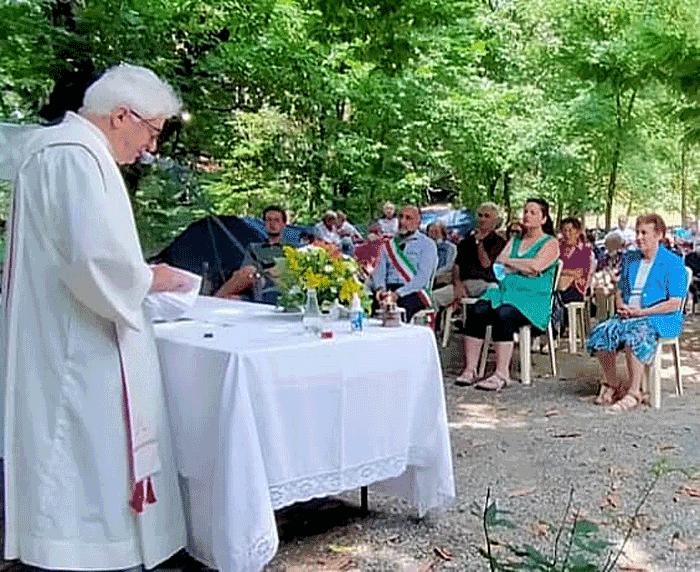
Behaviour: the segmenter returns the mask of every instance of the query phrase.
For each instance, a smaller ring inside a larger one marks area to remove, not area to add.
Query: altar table
[[[155,324],[155,328],[173,434],[177,466],[186,484],[185,507],[188,523],[188,548],[195,557],[224,572],[258,572],[273,558],[279,544],[273,510],[295,503],[373,484],[371,489],[406,498],[416,506],[420,516],[451,501],[455,494],[441,369],[433,332],[419,325],[385,329],[372,319],[361,334],[350,333],[349,322],[333,322],[334,338],[321,339],[305,334],[300,320],[263,305],[200,297],[183,321]]]

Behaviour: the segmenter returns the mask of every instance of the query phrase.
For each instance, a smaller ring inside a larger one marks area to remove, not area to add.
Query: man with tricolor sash
[[[418,230],[421,220],[420,209],[415,206],[405,206],[400,210],[398,235],[384,245],[379,263],[373,275],[373,281],[376,291],[376,298],[379,303],[394,302],[406,311],[406,320],[409,321],[414,314],[423,309],[432,307],[432,299],[431,290],[438,259],[437,247],[434,241]]]

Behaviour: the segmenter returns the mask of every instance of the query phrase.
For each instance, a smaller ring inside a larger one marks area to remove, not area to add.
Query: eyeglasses
[[[161,129],[132,109],[129,109],[129,112],[138,120],[145,124],[151,133],[152,140],[157,140],[161,133]]]

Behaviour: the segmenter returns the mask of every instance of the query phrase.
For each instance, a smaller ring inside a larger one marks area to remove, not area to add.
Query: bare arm
[[[660,314],[669,314],[678,311],[681,307],[683,300],[682,298],[671,298],[667,300],[646,308],[640,308],[623,305],[618,307],[618,314],[623,318],[630,318],[641,317]]]
[[[499,261],[509,268],[525,275],[535,275],[540,273],[549,267],[559,257],[559,250],[558,241],[553,237],[542,247],[534,258],[512,258],[507,256],[503,257],[499,256]],[[503,252],[510,252],[507,245]]]
[[[484,246],[483,241],[479,241],[477,245],[477,251],[478,259],[481,265],[484,269],[491,266],[492,262],[488,255]]]

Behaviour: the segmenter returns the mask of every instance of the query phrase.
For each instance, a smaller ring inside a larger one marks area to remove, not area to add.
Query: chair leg
[[[680,353],[679,341],[677,337],[674,341],[672,348],[675,369],[676,391],[677,395],[683,396],[682,376],[681,372]]]
[[[556,361],[555,346],[552,327],[550,322],[548,325],[547,332],[550,360],[552,375],[556,379],[558,375]]]
[[[521,382],[525,385],[531,385],[531,330],[529,326],[524,326],[520,328],[519,335],[519,345],[521,369]]]
[[[571,306],[567,304],[566,308],[568,319],[569,324],[568,331],[569,353],[576,353],[577,348],[576,331],[577,324],[576,321],[576,310]]]
[[[492,326],[488,325],[486,329],[485,338],[482,347],[479,363],[479,367],[477,373],[478,377],[484,377],[488,353],[488,349],[491,342],[492,332]]]
[[[452,321],[453,309],[451,303],[447,308],[444,314],[443,319],[443,332],[442,347],[446,348],[448,344],[451,331],[451,325]]]
[[[661,384],[660,375],[662,355],[661,348],[658,348],[653,360],[649,377],[648,379],[651,405],[655,409],[660,409],[661,405]]]

